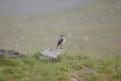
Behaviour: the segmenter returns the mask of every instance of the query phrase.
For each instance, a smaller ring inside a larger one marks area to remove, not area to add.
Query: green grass
[[[73,73],[78,71],[78,76],[86,79],[86,81],[121,81],[121,59],[120,57],[106,58],[99,59],[88,57],[76,55],[77,56],[71,55],[64,55],[59,57],[59,59],[55,60],[40,60],[39,61],[37,53],[33,55],[29,55],[25,57],[21,58],[16,58],[4,57],[0,57],[0,81],[70,81],[71,78]],[[90,73],[85,70],[82,69],[85,67],[92,68],[96,71],[94,73],[92,72]]]

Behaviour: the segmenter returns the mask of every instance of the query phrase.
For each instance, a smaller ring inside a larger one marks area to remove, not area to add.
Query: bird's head
[[[61,37],[65,37],[65,34],[62,34]]]

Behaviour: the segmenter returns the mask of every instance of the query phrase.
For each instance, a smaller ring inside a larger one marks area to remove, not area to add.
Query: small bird
[[[65,41],[65,35],[60,35],[60,36],[57,43],[56,50],[59,46],[60,49],[62,49],[63,44]]]

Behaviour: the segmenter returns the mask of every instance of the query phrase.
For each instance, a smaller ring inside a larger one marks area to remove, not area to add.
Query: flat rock
[[[46,49],[42,51],[40,51],[41,56],[45,57],[43,58],[52,59],[57,59],[58,56],[62,54],[63,54],[63,49]]]
[[[19,57],[24,56],[18,52],[14,50],[8,50],[1,48],[0,49],[0,56],[4,56],[15,57]]]

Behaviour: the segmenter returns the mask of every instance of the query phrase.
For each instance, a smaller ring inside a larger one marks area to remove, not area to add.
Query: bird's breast
[[[64,37],[63,42],[66,42],[65,38]]]

